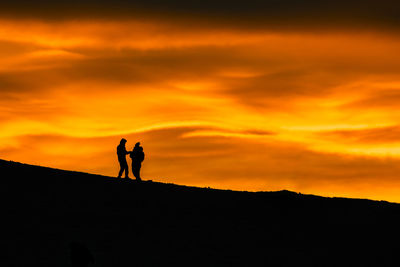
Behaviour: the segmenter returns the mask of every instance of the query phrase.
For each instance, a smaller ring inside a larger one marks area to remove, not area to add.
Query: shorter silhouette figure
[[[132,160],[132,171],[137,181],[141,181],[140,172],[142,162],[144,161],[145,155],[143,151],[143,147],[140,146],[140,142],[139,142],[137,143],[136,143],[134,148],[133,149],[131,153],[130,151],[130,156]]]
[[[73,267],[87,267],[90,263],[94,263],[94,259],[93,256],[87,247],[81,243],[76,242],[72,242],[70,245],[70,254],[71,262]]]
[[[126,155],[130,153],[131,152],[127,152],[125,145],[126,145],[127,140],[123,138],[122,138],[119,145],[117,147],[117,151],[118,159],[120,166],[120,170],[118,176],[118,178],[121,178],[122,175],[125,170],[125,178],[129,178],[129,170],[126,158]]]

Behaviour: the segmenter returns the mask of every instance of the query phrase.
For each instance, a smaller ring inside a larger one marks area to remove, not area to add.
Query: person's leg
[[[125,178],[129,178],[129,168],[126,160],[124,163],[125,174]]]
[[[137,169],[137,179],[140,180],[141,180],[140,174],[141,164],[138,164]]]
[[[136,164],[132,164],[132,172],[135,178],[137,179],[137,173],[136,169],[136,167],[137,169]]]
[[[141,164],[139,163],[140,164],[135,164],[134,171],[134,175],[136,179],[136,180],[141,181],[140,172]]]
[[[124,171],[124,166],[123,162],[119,161],[120,166],[120,170],[118,176],[118,178],[122,178],[121,177]]]

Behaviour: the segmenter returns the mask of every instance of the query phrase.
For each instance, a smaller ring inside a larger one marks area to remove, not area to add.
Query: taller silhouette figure
[[[118,159],[120,166],[120,170],[118,176],[118,178],[121,178],[122,175],[125,170],[125,178],[129,178],[129,170],[126,158],[126,155],[130,153],[130,152],[127,151],[125,146],[127,141],[126,139],[122,138],[119,145],[117,147],[117,151]]]
[[[145,155],[143,151],[143,147],[140,146],[140,142],[136,142],[135,146],[130,154],[130,156],[132,160],[132,172],[135,177],[137,181],[141,181],[140,173],[141,165],[145,157]]]

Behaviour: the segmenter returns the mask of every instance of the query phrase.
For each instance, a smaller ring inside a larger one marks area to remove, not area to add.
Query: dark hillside
[[[400,234],[400,205],[386,202],[338,198],[327,198],[299,194],[287,191],[254,193],[198,188],[151,182],[138,183],[134,181],[40,167],[5,161],[0,161],[2,220],[6,222],[1,237],[6,256],[0,257],[0,266],[71,266],[69,244],[73,242],[80,242],[90,250],[95,260],[94,266],[307,266],[400,266],[399,240]]]

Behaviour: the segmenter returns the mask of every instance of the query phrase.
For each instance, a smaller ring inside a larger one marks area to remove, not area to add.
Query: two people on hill
[[[132,160],[132,172],[135,177],[137,181],[141,181],[140,173],[141,165],[144,160],[145,156],[143,151],[143,147],[140,146],[140,142],[137,142],[134,147],[132,151],[127,151],[125,146],[127,142],[127,140],[123,138],[122,138],[119,145],[117,147],[117,151],[118,159],[120,166],[120,170],[117,178],[121,178],[122,174],[125,172],[125,178],[129,178],[129,171],[128,164],[126,160],[126,155],[130,154],[129,155]]]

